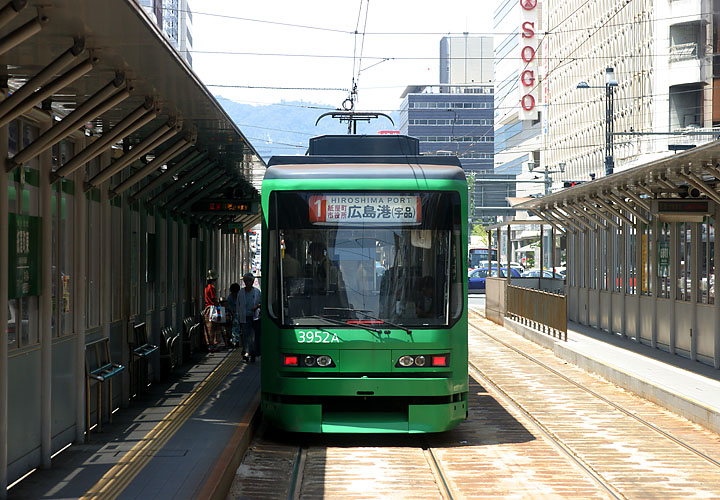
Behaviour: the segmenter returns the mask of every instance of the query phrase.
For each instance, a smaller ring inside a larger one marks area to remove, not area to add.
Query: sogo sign
[[[520,53],[520,92],[522,96],[520,100],[521,108],[519,114],[519,120],[538,120],[538,114],[536,107],[537,103],[537,42],[536,34],[538,23],[538,13],[537,0],[519,0],[521,8]]]

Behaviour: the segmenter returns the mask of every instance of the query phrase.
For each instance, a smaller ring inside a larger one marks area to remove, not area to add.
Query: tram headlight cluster
[[[442,354],[438,355],[404,355],[399,358],[395,366],[403,368],[409,368],[414,367],[418,368],[423,367],[446,367],[449,363],[449,354]]]
[[[308,355],[286,354],[282,354],[282,364],[286,367],[319,367],[321,368],[334,367],[335,363],[331,357],[327,355]]]

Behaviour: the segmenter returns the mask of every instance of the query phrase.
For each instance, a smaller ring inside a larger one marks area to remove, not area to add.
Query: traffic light
[[[563,187],[566,188],[573,187],[583,183],[585,181],[579,181],[575,180],[577,181],[563,181]]]

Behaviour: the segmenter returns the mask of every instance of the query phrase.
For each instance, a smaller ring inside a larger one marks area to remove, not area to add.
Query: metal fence
[[[507,315],[521,323],[567,341],[567,305],[566,296],[533,289],[509,285],[507,289]]]

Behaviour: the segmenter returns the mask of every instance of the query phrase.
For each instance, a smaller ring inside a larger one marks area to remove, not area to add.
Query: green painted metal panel
[[[467,365],[467,280],[463,279],[464,308],[459,321],[448,328],[418,328],[409,335],[400,329],[390,328],[390,334],[377,335],[361,329],[331,328],[317,330],[336,334],[340,342],[331,344],[301,341],[299,331],[278,327],[268,315],[263,315],[263,349],[265,354],[262,366],[263,411],[270,420],[280,427],[299,432],[438,432],[450,429],[466,418],[468,382]],[[276,190],[316,192],[341,191],[402,191],[406,192],[449,191],[459,193],[461,221],[467,221],[467,185],[464,181],[443,179],[314,179],[305,177],[297,179],[264,180],[262,190],[262,204],[263,250],[269,246],[267,221],[271,193]],[[406,413],[400,411],[338,411],[337,406],[323,413],[323,400],[336,396],[359,398],[388,397],[409,398]],[[329,354],[337,363],[332,369],[282,367],[280,355],[267,356],[268,352],[304,354]],[[450,367],[398,369],[394,366],[399,356],[405,354],[436,354],[450,353]],[[467,224],[461,222],[461,247],[453,257],[464,264],[467,253]],[[447,398],[448,404],[420,404],[421,398],[428,397]],[[276,401],[273,395],[294,397],[293,404],[283,404]],[[263,289],[267,287],[268,272],[263,272]],[[306,398],[316,404],[299,404]],[[269,264],[264,253],[263,265]],[[418,398],[418,404],[412,403],[412,398]],[[307,373],[305,378],[299,372]]]

